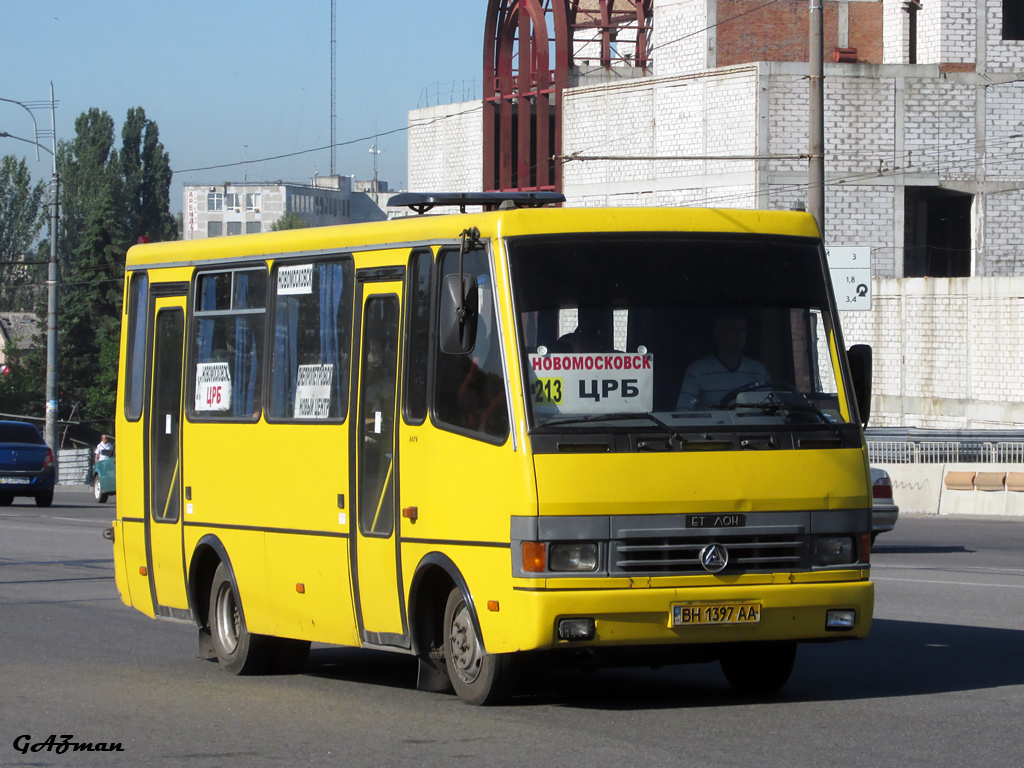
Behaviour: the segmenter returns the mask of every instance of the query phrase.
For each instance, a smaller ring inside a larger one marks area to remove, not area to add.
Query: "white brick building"
[[[874,298],[872,311],[842,313],[847,343],[870,343],[875,349],[873,424],[942,427],[1024,426],[1024,387],[1021,368],[1024,307],[1024,12],[1020,0],[925,0],[912,19],[903,0],[825,0],[826,44],[869,46],[879,54],[871,63],[833,63],[826,48],[826,243],[871,247]],[[807,164],[808,130],[808,66],[799,60],[737,61],[735,38],[747,41],[767,25],[748,9],[763,5],[742,0],[653,0],[652,66],[645,77],[567,88],[561,92],[563,188],[571,206],[625,205],[787,208],[806,200]],[[413,191],[480,191],[480,158],[484,152],[479,101],[410,112],[409,185]],[[742,17],[747,34],[727,38]]]
[[[261,183],[225,183],[213,185],[185,185],[183,191],[183,236],[185,240],[269,231],[273,223],[288,213],[295,213],[312,227],[386,219],[386,215],[367,192],[353,191],[353,178],[345,176],[316,177],[309,185],[285,182]]]

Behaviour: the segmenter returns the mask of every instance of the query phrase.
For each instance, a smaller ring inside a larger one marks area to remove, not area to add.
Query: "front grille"
[[[710,543],[718,543],[726,548],[729,554],[727,567],[719,573],[727,574],[734,573],[806,570],[811,566],[806,536],[781,534],[763,535],[730,535],[693,537],[631,538],[612,541],[610,548],[610,572],[625,574],[678,574],[707,573],[697,558],[701,550]]]

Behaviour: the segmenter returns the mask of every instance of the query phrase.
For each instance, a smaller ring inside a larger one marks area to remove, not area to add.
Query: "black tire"
[[[51,490],[37,494],[35,497],[35,502],[38,507],[50,507],[52,503],[54,494],[52,488]]]
[[[12,506],[13,502],[13,496],[8,494],[2,494],[0,497],[0,507]]]
[[[777,641],[773,642],[741,643],[728,646],[723,652],[720,658],[721,667],[727,679],[735,691],[746,694],[763,695],[775,693],[785,685],[791,674],[794,665],[796,653],[796,642]]]
[[[227,671],[236,675],[254,675],[266,671],[270,660],[271,644],[267,637],[250,633],[247,629],[237,589],[226,566],[220,562],[215,573],[211,587],[208,622],[215,652],[220,665]]]
[[[872,532],[871,535],[871,544],[874,545],[876,541],[879,534],[879,532]]]
[[[464,702],[474,705],[492,705],[505,701],[511,694],[513,671],[513,659],[511,654],[488,654],[481,643],[479,630],[474,615],[457,587],[449,593],[444,614],[444,638],[443,653],[449,677],[456,693]]]
[[[94,478],[93,485],[93,493],[95,501],[102,504],[107,502],[109,494],[102,492],[100,479],[98,476]]]

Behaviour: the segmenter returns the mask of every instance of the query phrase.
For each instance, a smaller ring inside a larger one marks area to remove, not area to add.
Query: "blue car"
[[[15,496],[34,497],[37,507],[48,507],[52,504],[55,480],[55,468],[52,450],[47,446],[39,430],[33,424],[11,421],[0,421],[0,506],[10,506]]]

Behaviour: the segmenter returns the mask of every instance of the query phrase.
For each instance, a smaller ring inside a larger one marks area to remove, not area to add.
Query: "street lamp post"
[[[824,137],[824,87],[823,64],[823,0],[810,0],[809,25],[809,93],[808,208],[817,221],[821,236],[825,239],[825,186],[824,163],[825,146]]]
[[[47,353],[46,398],[44,437],[53,452],[55,465],[58,459],[57,423],[58,413],[58,363],[57,346],[58,296],[58,227],[59,179],[57,166],[56,143],[55,110],[53,87],[51,82],[51,100],[52,150],[34,140],[25,139],[0,131],[0,137],[11,138],[35,145],[37,149],[37,157],[40,148],[52,155],[51,198],[49,215],[50,225],[50,259],[48,267],[47,290]],[[2,101],[18,104],[31,112],[27,106],[19,102],[8,99],[0,99]],[[37,127],[35,137],[39,139]]]

